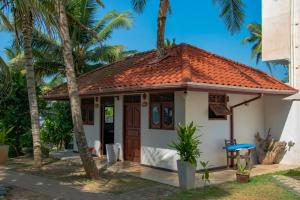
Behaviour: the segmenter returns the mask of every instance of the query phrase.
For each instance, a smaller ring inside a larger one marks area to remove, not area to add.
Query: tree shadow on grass
[[[174,199],[194,199],[195,197],[199,197],[199,199],[214,199],[223,198],[230,195],[231,194],[227,191],[217,186],[206,186],[204,187],[198,188],[193,190],[185,191],[184,190],[178,194],[176,194],[176,198]],[[168,199],[172,199],[175,197],[172,197]]]

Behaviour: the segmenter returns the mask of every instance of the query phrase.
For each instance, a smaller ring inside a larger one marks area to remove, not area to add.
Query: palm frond
[[[103,40],[107,38],[111,32],[115,29],[122,28],[129,29],[132,25],[131,13],[129,12],[125,12],[121,13],[109,22],[97,35],[99,40]]]
[[[141,13],[143,12],[145,7],[147,3],[147,0],[131,0],[131,5],[132,3],[133,8],[137,13]]]
[[[240,31],[242,25],[244,21],[244,4],[242,0],[213,0],[214,3],[220,6],[220,17],[223,19],[228,30],[233,34],[239,31]]]

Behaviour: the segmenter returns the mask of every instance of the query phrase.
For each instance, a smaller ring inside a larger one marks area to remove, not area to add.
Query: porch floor
[[[126,173],[137,177],[142,178],[177,187],[179,186],[178,176],[176,172],[167,171],[140,165],[141,164],[124,161],[126,162],[118,162],[113,165],[108,167],[108,171],[109,170],[116,172]],[[294,169],[300,166],[292,165],[275,164],[273,165],[254,165],[251,171],[251,176],[256,176],[286,170]],[[218,184],[230,181],[234,181],[236,179],[235,174],[236,170],[232,169],[221,169],[219,170],[212,170],[210,173],[210,184]],[[204,186],[202,179],[202,174],[197,172],[196,177],[196,187],[200,187]]]
[[[122,162],[118,162],[112,165],[107,165],[106,158],[105,157],[101,158],[95,158],[98,168],[108,170],[115,173],[124,173],[141,178],[146,179],[165,184],[171,185],[177,187],[179,186],[178,177],[177,173],[145,166],[135,163],[126,161]],[[251,176],[256,176],[286,170],[294,169],[300,167],[299,165],[291,165],[276,164],[272,165],[254,165],[251,171]],[[226,182],[235,180],[235,174],[236,170],[232,169],[228,169],[223,169],[210,171],[210,184],[218,184]],[[82,164],[78,153],[68,152],[61,152],[51,157],[55,157],[56,159],[67,160],[77,164]],[[197,172],[196,177],[196,187],[200,187],[204,186],[201,178],[202,174]]]

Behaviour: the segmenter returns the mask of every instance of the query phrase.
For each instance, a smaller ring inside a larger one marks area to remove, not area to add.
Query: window
[[[227,97],[226,95],[214,94],[209,94],[209,119],[227,119],[227,115],[230,115],[231,113],[229,109],[227,107]]]
[[[81,102],[82,118],[83,124],[88,125],[93,125],[94,123],[94,98],[89,98],[87,99],[82,99]]]
[[[157,94],[150,94],[150,128],[155,129],[174,129],[174,94],[172,93],[159,93]]]

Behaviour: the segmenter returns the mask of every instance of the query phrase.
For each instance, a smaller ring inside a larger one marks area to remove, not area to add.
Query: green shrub
[[[197,129],[196,125],[195,127],[192,121],[191,123],[186,126],[179,124],[177,130],[178,141],[177,142],[173,142],[170,146],[175,149],[180,157],[181,160],[184,161],[188,162],[195,166],[197,166],[197,158],[199,158],[201,153],[198,147],[201,143],[199,139],[199,137],[195,136],[195,134]]]
[[[47,112],[44,112],[44,120],[41,131],[41,139],[44,144],[56,145],[59,149],[63,147],[66,147],[71,140],[72,138],[72,133],[73,127],[69,102],[53,102],[53,103],[47,105]]]

